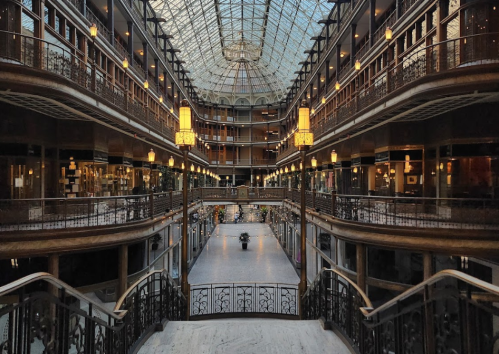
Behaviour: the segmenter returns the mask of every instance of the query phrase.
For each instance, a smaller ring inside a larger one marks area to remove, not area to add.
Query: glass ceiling
[[[185,61],[184,67],[191,72],[190,77],[195,79],[195,85],[203,92],[210,91],[219,96],[271,93],[276,101],[285,97],[290,81],[297,76],[293,73],[301,68],[298,63],[307,57],[304,51],[311,48],[313,44],[311,37],[318,35],[322,28],[317,22],[327,16],[334,5],[322,0],[168,0],[151,3],[159,17],[166,19],[162,24],[164,31],[173,35],[172,44],[182,52],[177,54],[180,59]]]

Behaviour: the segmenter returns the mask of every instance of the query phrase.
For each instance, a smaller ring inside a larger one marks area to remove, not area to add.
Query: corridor
[[[263,223],[250,223],[245,222],[236,224],[232,223],[222,224],[217,226],[189,274],[189,284],[240,282],[258,282],[279,283],[298,284],[299,277],[276,239],[273,235],[269,226]],[[242,232],[248,232],[251,238],[247,250],[243,250],[238,238]]]

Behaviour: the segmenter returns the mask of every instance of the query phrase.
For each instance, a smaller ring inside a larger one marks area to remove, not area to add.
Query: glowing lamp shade
[[[179,120],[180,126],[180,130],[185,130],[190,131],[192,127],[191,124],[191,109],[188,104],[184,106],[184,101],[183,104],[180,108],[180,116]]]
[[[355,70],[358,71],[361,69],[361,64],[359,60],[356,60],[355,65]]]
[[[152,148],[148,154],[148,161],[150,162],[154,162],[155,160],[155,153]]]
[[[300,167],[299,165],[301,171],[303,169],[303,165],[301,161],[300,163]]]
[[[226,180],[230,179],[229,178],[229,176],[226,176]]]
[[[287,165],[285,168],[285,173],[288,173],[289,171]]]
[[[129,67],[129,63],[126,57],[125,57],[123,61],[123,65],[122,63],[124,69],[127,69]]]
[[[311,162],[312,167],[315,168],[317,167],[317,159],[314,157],[312,157]]]
[[[28,172],[29,175],[33,175],[33,169],[30,168]]]
[[[326,98],[324,97],[323,96],[321,101],[323,105],[324,104],[326,103]]]
[[[159,177],[162,177],[162,172],[159,172]]]
[[[337,90],[337,92],[340,88],[340,83],[337,81],[335,85],[335,90]]]
[[[311,110],[311,114],[315,114],[315,110],[313,107]]]
[[[182,161],[181,169],[184,170],[185,168],[185,166],[183,162]]]
[[[173,167],[174,165],[174,159],[172,155],[169,159],[168,163],[169,167]]]
[[[162,103],[163,103],[163,98],[162,94],[159,98],[159,102]]]
[[[172,113],[173,115],[174,111],[173,107],[171,108],[170,109],[170,113]]]
[[[283,174],[284,170],[283,172],[283,168],[280,169],[280,174]]]
[[[93,38],[97,37],[98,29],[95,23],[93,23],[90,27],[90,36]]]
[[[390,41],[392,38],[393,33],[390,27],[387,27],[385,31],[385,39],[388,41]]]
[[[126,168],[126,173],[130,173],[130,171],[131,171],[129,167]]]
[[[195,170],[194,164],[193,166],[192,164],[190,170],[191,168],[191,172],[194,172]]]
[[[310,111],[306,101],[303,100],[299,109],[298,126],[298,130],[295,134],[295,147],[313,146],[313,133],[310,132]]]
[[[291,167],[291,172],[295,172],[296,168],[294,164],[292,164]]]
[[[337,154],[334,149],[331,153],[331,161],[332,163],[336,163],[337,161]]]
[[[325,81],[325,77],[323,76],[322,77],[321,75],[320,80],[322,83]]]
[[[179,115],[179,119],[180,131],[176,132],[176,136],[175,140],[177,145],[187,146],[191,146],[195,145],[195,134],[190,130],[192,129],[191,122],[191,109],[187,101],[183,100],[180,108]]]
[[[200,173],[201,171],[201,169],[199,165],[197,168],[197,173]]]
[[[144,89],[146,90],[150,87],[149,86],[148,80],[146,80],[143,85],[144,85]]]
[[[202,173],[205,174],[206,174],[206,170],[207,169],[203,168]]]

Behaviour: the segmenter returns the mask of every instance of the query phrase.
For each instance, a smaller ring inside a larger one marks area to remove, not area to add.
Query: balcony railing
[[[66,49],[43,40],[10,32],[0,31],[0,57],[8,60],[9,62],[49,72],[67,79],[89,92],[93,92],[116,108],[125,111],[137,121],[143,125],[173,141],[172,128],[162,119],[156,119],[152,113],[148,111],[142,103],[129,98],[126,91],[111,82],[104,77],[99,77],[99,73],[93,65],[86,63]]]
[[[379,307],[374,309],[367,295],[349,279],[338,271],[333,269],[323,269],[316,278],[302,299],[304,319],[322,319],[328,324],[340,331],[358,354],[407,353],[421,354],[428,353],[462,353],[475,354],[492,353],[497,345],[497,331],[494,324],[499,320],[499,310],[495,302],[499,295],[499,287],[493,285],[458,271],[452,270],[443,270]]]
[[[102,353],[125,354],[135,352],[142,341],[164,320],[184,320],[186,312],[186,300],[165,271],[157,271],[146,275],[124,294],[112,312],[96,303],[70,286],[47,273],[35,273],[0,288],[0,298],[9,298],[9,302],[0,309],[0,321],[4,330],[0,348],[2,353],[26,354],[31,353]]]
[[[348,195],[340,195],[307,191],[306,206],[311,209],[341,219],[364,223],[422,228],[478,229],[499,229],[499,199],[451,198],[392,197]],[[300,203],[299,190],[295,189],[286,190],[286,198],[295,202]]]
[[[143,221],[180,208],[182,192],[178,191],[160,193],[145,195],[138,195],[114,197],[66,198],[25,199],[13,200],[0,200],[0,230],[4,232],[15,231],[26,231],[104,226],[119,225]],[[188,200],[193,201],[193,196]]]
[[[227,317],[236,315],[240,316],[257,314],[262,315],[268,315],[291,316],[297,319],[298,313],[298,288],[296,284],[243,283],[216,283],[214,284],[194,284],[190,286],[190,292],[191,296],[190,305],[190,317],[194,318],[201,317]]]
[[[417,80],[432,74],[439,73],[475,65],[481,65],[495,63],[499,63],[499,33],[485,33],[443,41],[409,53],[404,53],[399,64],[395,66],[388,66],[382,71],[371,85],[361,90],[350,100],[342,103],[331,112],[327,112],[327,118],[316,122],[312,127],[316,138],[326,135],[352,119],[356,114],[381,101],[390,93],[403,89],[409,84]],[[287,150],[280,153],[279,160],[297,150],[291,145]],[[346,74],[352,68],[344,67],[340,76]],[[387,22],[393,21],[394,16],[387,18]],[[408,0],[407,3],[413,5],[416,1]],[[329,85],[331,91],[334,85]]]

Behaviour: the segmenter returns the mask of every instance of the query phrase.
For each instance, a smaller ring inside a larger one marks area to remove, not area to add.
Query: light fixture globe
[[[127,58],[125,57],[122,64],[124,69],[127,69],[129,67],[129,63]]]
[[[183,100],[181,104],[179,115],[179,122],[180,128],[178,132],[176,132],[175,139],[175,143],[181,147],[190,147],[195,145],[195,135],[192,131],[191,120],[191,109],[187,101],[188,100]]]
[[[336,91],[340,90],[340,83],[337,81],[335,84],[335,89]]]
[[[393,33],[390,27],[387,27],[385,31],[385,38],[388,42],[389,41],[392,39]]]
[[[292,164],[291,167],[291,172],[295,172],[296,168],[294,164]]]
[[[310,130],[310,111],[306,100],[302,100],[299,110],[298,129],[295,133],[295,146],[301,149],[305,149],[308,147],[313,145],[313,134]]]
[[[355,65],[355,70],[358,71],[361,69],[361,64],[359,60],[356,60],[355,64],[354,67]]]
[[[95,23],[92,23],[92,24],[89,29],[90,31],[90,36],[95,39],[97,37],[98,29]]]
[[[173,167],[174,165],[174,159],[172,155],[169,159],[168,163],[169,167]]]
[[[193,164],[192,164],[190,169],[192,173],[193,172],[195,171],[195,168]]]
[[[148,154],[148,161],[152,163],[153,162],[155,161],[155,153],[152,148]]]
[[[334,165],[337,161],[337,154],[335,150],[332,150],[331,155],[331,161]]]
[[[314,168],[314,170],[317,166],[317,159],[314,157],[312,157],[311,162],[312,168]]]

